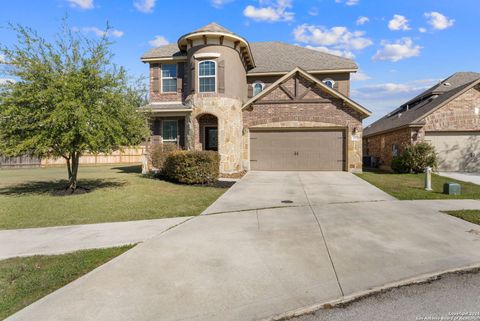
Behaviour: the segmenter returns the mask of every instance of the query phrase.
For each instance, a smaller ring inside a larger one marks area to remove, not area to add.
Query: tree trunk
[[[67,164],[69,179],[68,185],[66,189],[71,191],[72,194],[77,188],[77,176],[79,164],[80,153],[76,152],[72,152],[70,156],[67,160]]]

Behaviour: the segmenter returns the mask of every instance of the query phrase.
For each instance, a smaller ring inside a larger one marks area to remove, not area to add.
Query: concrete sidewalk
[[[314,307],[321,303],[365,293],[371,290],[451,270],[480,264],[480,227],[439,212],[438,209],[480,208],[479,201],[418,202],[384,201],[312,205],[200,216],[165,232],[140,245],[17,313],[6,320],[66,321],[95,320],[137,321],[166,320],[253,321],[269,318],[273,315]]]
[[[174,218],[108,223],[52,227],[44,228],[36,228],[12,230],[0,230],[0,259],[22,256],[58,254],[84,249],[101,248],[117,246],[136,243],[144,241],[170,228],[186,221],[189,217]]]

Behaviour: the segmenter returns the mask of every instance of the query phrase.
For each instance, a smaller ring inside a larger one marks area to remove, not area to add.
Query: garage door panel
[[[426,132],[425,140],[434,146],[438,156],[438,169],[444,171],[457,171],[480,172],[480,132]]]
[[[251,132],[251,170],[323,170],[342,171],[344,167],[344,132],[338,131],[275,131]]]

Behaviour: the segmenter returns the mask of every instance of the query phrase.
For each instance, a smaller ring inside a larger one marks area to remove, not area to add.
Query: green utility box
[[[456,183],[445,183],[443,187],[444,194],[453,195],[460,195],[461,191],[461,187],[460,184]]]

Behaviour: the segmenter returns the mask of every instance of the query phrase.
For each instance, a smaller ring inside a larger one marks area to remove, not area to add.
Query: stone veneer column
[[[196,118],[206,113],[216,116],[218,120],[218,151],[221,157],[220,168],[220,173],[233,173],[243,170],[241,159],[242,144],[243,140],[242,133],[243,124],[241,108],[242,104],[240,100],[225,97],[211,96],[203,96],[193,95],[189,100],[188,104],[192,106],[191,118],[188,124],[188,149],[197,149],[201,148],[195,143],[198,139],[198,132],[194,126],[198,125]]]

